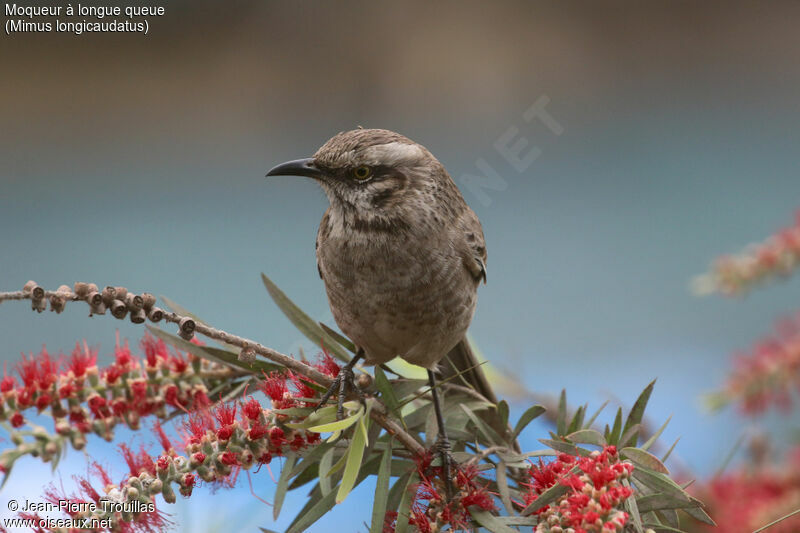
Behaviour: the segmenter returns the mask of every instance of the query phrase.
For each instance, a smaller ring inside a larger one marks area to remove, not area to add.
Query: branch
[[[240,359],[246,359],[254,354],[258,354],[295,372],[325,387],[332,385],[332,379],[315,368],[277,351],[249,339],[234,335],[177,313],[166,311],[155,306],[155,297],[147,292],[137,296],[123,287],[107,287],[100,292],[96,284],[79,282],[74,285],[74,290],[65,285],[60,286],[56,291],[45,290],[33,281],[28,281],[21,291],[0,292],[0,303],[6,300],[30,300],[32,309],[41,312],[45,310],[49,301],[51,310],[60,314],[68,301],[85,301],[90,307],[90,316],[97,314],[104,314],[108,309],[115,318],[122,319],[129,315],[132,323],[141,324],[147,319],[155,323],[162,320],[179,325],[179,335],[186,340],[190,340],[196,332],[217,341],[241,348]],[[398,440],[407,449],[418,456],[425,452],[425,447],[388,416],[388,412],[382,402],[378,401],[370,412],[370,417]]]

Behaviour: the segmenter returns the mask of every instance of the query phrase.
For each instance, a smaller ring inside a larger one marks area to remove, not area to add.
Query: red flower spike
[[[15,412],[10,418],[10,422],[13,428],[19,428],[25,424],[25,419],[23,415],[19,412]]]

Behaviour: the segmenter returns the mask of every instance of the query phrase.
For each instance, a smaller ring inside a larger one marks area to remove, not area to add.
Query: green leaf
[[[358,426],[354,432],[352,440],[348,450],[347,461],[340,486],[336,498],[336,504],[343,502],[354,486],[362,463],[366,441],[367,432],[363,416],[358,419]]]
[[[468,509],[470,514],[479,524],[487,529],[492,533],[518,533],[518,531],[509,527],[491,513],[476,506],[472,506]]]
[[[672,416],[671,414],[668,418],[660,428],[641,446],[641,449],[647,451],[657,440],[661,435],[671,420]]]
[[[680,437],[678,437],[673,443],[667,451],[662,457],[661,459],[662,463],[665,463],[673,451],[677,444],[680,439]]]
[[[373,506],[370,533],[382,533],[387,507],[389,492],[389,484],[391,471],[392,447],[392,440],[382,454],[381,462],[377,478]]]
[[[355,353],[356,349],[355,345],[349,339],[338,333],[338,332],[321,322],[319,322],[320,327],[338,343],[342,346],[347,349],[351,352]]]
[[[409,526],[408,521],[410,517],[410,509],[415,495],[412,489],[419,479],[417,471],[413,471],[409,477],[404,489],[398,509],[398,513],[395,530],[395,533],[407,533],[408,527]]]
[[[525,411],[521,416],[514,429],[513,434],[515,439],[521,432],[530,422],[538,417],[543,414],[546,410],[543,406],[539,405],[534,405]]]
[[[634,497],[630,497],[626,500],[625,504],[633,520],[632,521],[637,533],[644,533],[641,517],[638,508],[636,500]],[[624,486],[630,488],[630,484],[627,479],[621,481]]]
[[[322,495],[325,496],[331,492],[331,479],[330,475],[332,468],[336,447],[332,443],[328,445],[331,447],[324,453],[319,462],[319,484]]]
[[[605,439],[599,431],[590,428],[578,430],[566,436],[566,438],[575,443],[588,444],[600,446],[604,446],[606,443]]]
[[[606,437],[607,442],[612,445],[618,445],[622,429],[622,410],[620,406],[615,417],[613,428]]]
[[[707,524],[713,526],[717,526],[713,519],[700,507],[690,507],[683,510],[692,517],[699,521]]]
[[[637,435],[641,428],[641,424],[636,424],[626,430],[621,436],[619,440],[619,447],[622,447],[622,443],[633,441],[629,447],[634,447],[637,440]]]
[[[608,404],[610,400],[606,400],[595,412],[584,425],[584,428],[590,428],[593,424],[599,415],[605,408]]]
[[[522,516],[526,516],[554,502],[567,493],[571,489],[565,485],[555,484],[547,489],[532,502],[520,513]],[[578,471],[574,467],[571,472]]]
[[[399,407],[399,402],[395,394],[394,389],[382,369],[377,365],[374,370],[376,387],[380,393],[384,403],[392,414],[400,420],[404,425],[404,420],[400,414]]]
[[[506,469],[506,465],[504,461],[500,460],[497,465],[496,470],[496,480],[501,500],[506,510],[510,514],[514,514],[507,477]]]
[[[567,427],[567,408],[566,393],[565,389],[562,389],[559,400],[558,407],[556,422],[556,431],[557,435],[562,436],[566,433]]]
[[[643,466],[657,472],[660,472],[664,474],[669,474],[669,471],[658,458],[646,451],[638,448],[627,447],[620,450],[620,454],[633,462],[637,466]]]
[[[641,424],[646,407],[654,387],[656,380],[652,380],[642,392],[637,399],[628,415],[623,431],[623,435],[632,427],[637,424]],[[638,431],[636,434],[624,442],[618,443],[622,447],[635,446],[638,440]]]
[[[485,438],[488,443],[498,444],[503,442],[494,430],[485,423],[466,406],[462,404],[460,406],[476,427],[480,433]]]
[[[508,427],[509,407],[508,403],[504,400],[500,400],[497,404],[496,408],[497,414],[500,420],[500,425],[503,427]]]
[[[688,500],[681,498],[677,498],[669,494],[659,492],[642,496],[637,499],[637,504],[640,512],[645,513],[653,511],[671,509],[682,509],[690,507],[697,507],[701,505],[699,501],[692,498]]]
[[[542,443],[551,448],[559,452],[575,455],[587,456],[591,453],[589,451],[579,447],[572,443],[553,439],[537,439]]]
[[[567,428],[567,433],[572,433],[578,430],[582,425],[586,407],[582,406],[577,409],[572,418]]]
[[[310,431],[318,433],[323,433],[341,431],[349,427],[359,420],[363,418],[364,410],[362,405],[361,408],[354,414],[344,419],[311,427],[307,428]]]
[[[632,475],[636,480],[650,488],[656,492],[661,492],[685,501],[691,501],[689,496],[680,486],[667,476],[661,473],[653,471],[645,467],[634,468]]]
[[[330,335],[326,333],[318,323],[312,319],[287,297],[285,293],[278,288],[266,275],[262,273],[262,280],[266,288],[272,299],[294,326],[310,340],[320,347],[327,350],[341,360],[347,362],[350,358],[345,349],[334,340]]]
[[[286,460],[281,470],[274,498],[273,507],[273,519],[277,521],[288,487],[289,475],[292,470],[297,457],[295,454],[291,453],[286,457]]]
[[[311,498],[309,501],[310,506],[306,511],[305,507],[298,515],[293,523],[286,531],[286,533],[303,533],[320,518],[332,509],[335,504],[335,492],[331,491],[326,495],[316,501],[316,504]]]

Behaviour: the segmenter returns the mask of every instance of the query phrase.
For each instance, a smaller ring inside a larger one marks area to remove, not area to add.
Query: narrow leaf
[[[664,474],[669,474],[669,471],[658,458],[646,451],[638,448],[628,447],[620,450],[621,455],[629,459],[637,466],[644,466],[654,471],[663,473]]]
[[[634,527],[638,533],[644,533],[642,522],[635,497],[630,497],[626,500],[625,504],[633,520],[632,520]],[[623,486],[630,488],[630,484],[627,479],[622,480]]]
[[[281,470],[274,498],[273,507],[273,519],[277,521],[288,487],[289,475],[292,470],[297,457],[295,454],[291,453],[286,457],[286,460]]]
[[[539,405],[534,405],[525,411],[521,416],[514,429],[513,434],[515,439],[527,425],[533,420],[543,414],[546,410],[543,406]]]
[[[621,434],[622,428],[622,410],[620,406],[615,417],[613,428],[607,438],[608,443],[612,445],[618,445]]]
[[[671,420],[672,416],[671,414],[668,418],[660,428],[641,446],[641,449],[647,451],[657,440],[661,435]]]
[[[347,461],[340,486],[336,498],[336,504],[343,502],[354,486],[356,478],[360,470],[366,444],[366,437],[367,433],[363,416],[358,419],[358,426],[354,432],[352,440],[348,452]]]
[[[599,415],[605,408],[608,404],[610,400],[606,400],[595,412],[584,425],[584,428],[589,428],[592,426]]]
[[[354,344],[347,338],[337,332],[325,324],[321,322],[319,322],[320,327],[338,343],[345,348],[354,353],[355,353],[356,349]]]
[[[556,421],[556,431],[557,435],[561,436],[565,434],[567,429],[567,408],[566,393],[565,389],[562,389],[560,396],[558,405],[558,409]]]
[[[389,485],[391,470],[392,448],[390,439],[389,445],[383,452],[377,478],[374,499],[373,503],[372,518],[370,529],[370,533],[382,533],[385,518],[389,492]]]
[[[410,517],[410,509],[415,495],[413,488],[419,479],[416,471],[413,471],[409,477],[401,498],[400,504],[398,508],[398,513],[395,530],[395,533],[407,533],[409,524],[408,521]]]
[[[359,420],[363,418],[364,411],[363,406],[357,412],[349,417],[337,421],[314,426],[307,429],[310,431],[318,433],[323,433],[341,431],[349,427]]]
[[[655,380],[650,382],[637,399],[628,415],[623,431],[623,434],[629,430],[633,426],[637,424],[641,424],[646,407],[656,382]],[[635,446],[638,440],[635,435],[632,441],[621,442],[619,443],[622,447]]]
[[[555,484],[547,489],[525,508],[520,514],[523,516],[527,516],[543,507],[552,503],[568,492],[570,488],[561,484]]]
[[[350,358],[345,349],[340,345],[320,327],[318,323],[312,319],[287,297],[287,295],[276,286],[266,275],[262,273],[262,280],[268,292],[272,299],[294,326],[310,340],[322,348],[329,351],[339,359],[343,361],[349,361]]]
[[[677,444],[680,439],[680,437],[678,437],[673,443],[667,451],[662,457],[661,459],[662,463],[666,463],[667,460],[673,451]]]
[[[331,492],[331,481],[330,474],[333,463],[335,449],[335,445],[330,445],[330,448],[325,452],[320,460],[319,467],[319,484],[322,495],[325,496]]]
[[[476,506],[473,506],[468,509],[471,515],[479,524],[487,529],[492,533],[518,533],[518,531],[504,524],[504,523],[491,513]]]
[[[501,500],[506,510],[510,514],[514,514],[514,509],[512,505],[506,470],[506,465],[504,461],[500,460],[497,465],[496,470],[496,480]]]
[[[605,439],[599,431],[588,428],[579,430],[566,436],[566,438],[575,443],[588,444],[600,446],[604,446],[606,443]]]

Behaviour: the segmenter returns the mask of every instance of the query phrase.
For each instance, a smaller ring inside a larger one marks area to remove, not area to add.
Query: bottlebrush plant
[[[788,453],[780,454],[771,450],[772,438],[760,431],[751,438],[748,460],[741,466],[726,472],[721,472],[709,481],[695,488],[695,493],[704,499],[719,524],[718,528],[702,529],[722,533],[757,532],[769,529],[770,533],[795,533],[800,530],[800,447],[797,442],[789,443]],[[723,386],[707,396],[707,402],[712,411],[734,404],[751,424],[773,407],[785,415],[790,413],[800,381],[800,312],[777,321],[774,333],[760,340],[749,350],[735,355],[732,367]],[[788,278],[800,265],[800,211],[796,211],[794,223],[759,243],[750,245],[741,253],[716,259],[709,272],[695,279],[694,288],[700,294],[720,293],[726,296],[740,296],[769,281]]]
[[[303,313],[266,276],[262,277],[269,294],[296,327],[323,350],[317,362],[295,359],[253,341],[214,328],[165,298],[169,311],[157,307],[152,294],[136,295],[124,288],[81,283],[48,291],[30,281],[21,291],[0,293],[0,300],[29,300],[34,310],[63,312],[68,302],[86,301],[91,313],[139,322],[152,321],[136,350],[118,340],[109,366],[97,367],[97,352],[79,343],[68,357],[43,351],[23,358],[0,382],[0,419],[9,436],[0,457],[5,482],[22,456],[34,456],[55,466],[68,448],[84,449],[89,433],[113,442],[115,427],[153,428],[161,449],[158,455],[120,443],[120,454],[129,471],[122,481],[114,481],[100,464],[92,464],[93,479],[78,479],[73,490],[48,488],[42,496],[47,501],[70,500],[66,517],[90,530],[159,531],[171,525],[164,505],[190,495],[204,484],[233,486],[242,471],[256,471],[282,457],[272,508],[277,519],[287,491],[311,486],[308,500],[286,531],[304,532],[369,476],[376,478],[369,532],[489,531],[499,533],[534,530],[538,533],[680,532],[680,513],[711,525],[702,503],[671,478],[665,463],[675,444],[659,458],[650,451],[667,424],[651,435],[643,435],[642,419],[655,384],[650,382],[627,413],[620,408],[607,426],[597,423],[604,406],[589,416],[588,405],[570,409],[563,391],[553,415],[554,425],[540,450],[520,451],[517,436],[546,409],[538,404],[530,407],[512,424],[506,401],[493,404],[455,379],[437,385],[446,396],[445,418],[457,465],[453,476],[454,494],[448,498],[439,458],[431,450],[437,431],[428,382],[376,366],[373,380],[365,372],[357,380],[367,399],[350,398],[345,418],[337,421],[335,405],[316,408],[320,396],[355,349],[349,340]],[[177,336],[153,325],[158,322],[178,325]],[[40,522],[40,530],[70,530],[52,522]],[[34,423],[44,417],[52,419],[51,429]],[[24,513],[21,518],[37,520],[45,517]],[[196,340],[199,334],[218,347]]]

